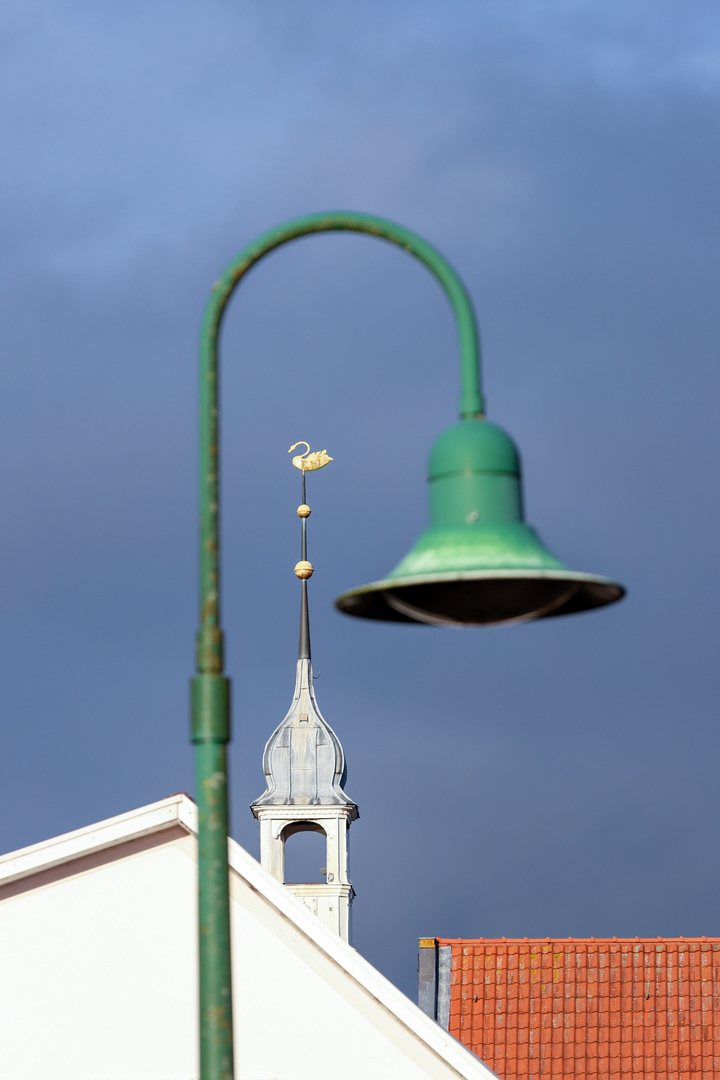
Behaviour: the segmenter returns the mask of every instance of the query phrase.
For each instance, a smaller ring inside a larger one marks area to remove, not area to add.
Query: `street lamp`
[[[360,617],[437,625],[472,625],[511,622],[582,611],[621,599],[623,587],[605,578],[570,570],[550,553],[523,519],[518,452],[508,435],[484,419],[476,322],[470,299],[456,272],[431,245],[404,227],[370,215],[342,212],[302,216],[265,233],[244,249],[215,284],[203,319],[200,365],[200,620],[196,648],[196,675],[192,681],[192,739],[196,747],[199,868],[199,968],[201,1080],[233,1080],[233,1051],[228,859],[227,746],[230,738],[230,682],[223,674],[223,635],[220,618],[218,340],[222,316],[231,295],[249,269],[269,252],[290,241],[316,232],[341,231],[364,233],[397,244],[421,261],[437,278],[453,306],[459,336],[461,377],[460,422],[441,435],[432,449],[429,466],[431,524],[408,554],[384,580],[346,592],[335,603],[341,611]]]

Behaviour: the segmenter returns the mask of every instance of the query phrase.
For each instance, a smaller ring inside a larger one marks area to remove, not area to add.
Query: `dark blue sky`
[[[456,631],[358,623],[332,610],[333,596],[390,570],[426,522],[424,464],[431,442],[457,415],[457,348],[449,307],[429,273],[398,250],[361,236],[318,236],[281,250],[252,272],[231,305],[223,339],[225,621],[235,706],[232,775],[233,833],[254,854],[259,836],[247,804],[262,791],[261,749],[292,697],[297,629],[297,477],[285,451],[299,438],[328,449],[335,463],[312,481],[311,604],[318,703],[343,742],[361,818],[352,831],[356,946],[405,990],[414,995],[417,936],[720,935],[718,664],[718,264],[720,17],[715,4],[668,2],[328,2],[94,3],[8,0],[2,11],[0,94],[2,240],[0,430],[0,825],[6,851],[193,787],[186,704],[196,622],[195,369],[199,322],[210,285],[233,255],[259,232],[297,213],[346,208],[384,215],[415,229],[441,249],[466,280],[480,317],[490,418],[510,431],[523,452],[528,519],[568,564],[625,582],[629,597],[606,611],[512,628]]]

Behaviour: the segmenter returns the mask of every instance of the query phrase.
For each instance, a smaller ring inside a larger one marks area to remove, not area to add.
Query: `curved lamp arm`
[[[469,295],[455,270],[435,248],[414,232],[393,222],[370,215],[350,212],[312,214],[296,218],[264,233],[243,249],[214,285],[204,316],[201,336],[200,391],[201,623],[203,640],[198,657],[198,672],[222,671],[222,648],[214,631],[219,629],[218,444],[218,337],[224,311],[234,291],[246,273],[263,257],[285,243],[315,233],[334,231],[347,231],[367,234],[394,243],[421,261],[441,284],[453,307],[459,340],[461,386],[460,419],[475,418],[484,414],[484,402],[481,389],[479,337],[475,315]]]
[[[460,349],[461,385],[460,418],[476,418],[485,412],[480,385],[480,361],[477,325],[471,301],[459,276],[437,250],[412,231],[387,220],[353,212],[319,213],[296,218],[265,233],[244,249],[215,284],[204,315],[201,340],[200,385],[200,627],[197,637],[196,675],[192,684],[192,737],[197,749],[197,775],[199,882],[200,1038],[201,1080],[233,1080],[233,1056],[227,844],[228,826],[227,781],[227,744],[230,737],[229,680],[223,676],[223,637],[220,625],[219,552],[218,339],[222,316],[233,292],[253,264],[284,243],[316,232],[341,231],[364,233],[394,243],[421,261],[434,275],[447,294],[455,313]]]

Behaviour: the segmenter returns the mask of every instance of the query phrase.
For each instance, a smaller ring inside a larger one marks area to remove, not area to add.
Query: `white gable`
[[[19,1080],[192,1080],[197,1077],[196,999],[196,807],[186,796],[178,795],[137,811],[0,858],[0,1075]],[[319,1080],[340,1075],[346,1080],[418,1080],[422,1078],[486,1080],[495,1075],[416,1007],[232,840],[230,846],[237,1079],[242,1080]]]

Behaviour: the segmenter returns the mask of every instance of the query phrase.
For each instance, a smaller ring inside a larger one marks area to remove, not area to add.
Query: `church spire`
[[[343,938],[349,940],[350,908],[354,892],[348,877],[348,828],[358,816],[357,805],[343,792],[346,775],[344,752],[338,738],[321,715],[314,693],[311,656],[308,603],[308,582],[314,568],[307,558],[307,520],[312,512],[306,501],[306,472],[319,469],[332,460],[325,451],[311,453],[308,443],[295,443],[290,452],[300,445],[306,445],[306,452],[293,458],[293,463],[302,473],[302,502],[296,511],[301,521],[301,558],[293,570],[301,583],[300,630],[295,692],[287,715],[268,740],[262,757],[267,789],[250,807],[261,826],[261,863],[271,873],[284,884],[284,852],[286,840],[295,833],[306,831],[319,832],[326,837],[325,881],[288,885],[320,918]]]

